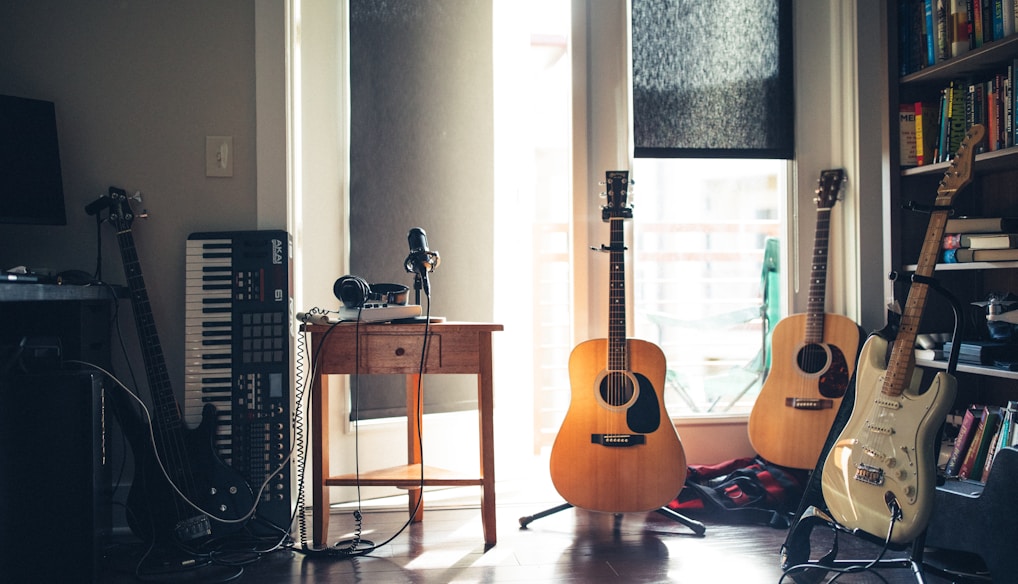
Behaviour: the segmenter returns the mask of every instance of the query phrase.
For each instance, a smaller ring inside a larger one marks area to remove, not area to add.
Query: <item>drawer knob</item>
[[[403,356],[405,353],[405,349],[401,347],[400,347],[395,350],[396,357],[397,356]]]

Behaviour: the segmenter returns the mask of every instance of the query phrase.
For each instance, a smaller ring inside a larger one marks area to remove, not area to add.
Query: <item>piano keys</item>
[[[222,460],[243,474],[256,494],[268,477],[269,482],[261,493],[256,516],[288,532],[291,521],[291,464],[284,464],[291,447],[291,364],[292,280],[291,243],[287,232],[279,230],[192,233],[186,243],[185,342],[185,382],[184,421],[192,428],[200,422],[203,406],[212,402],[218,413],[213,445]]]

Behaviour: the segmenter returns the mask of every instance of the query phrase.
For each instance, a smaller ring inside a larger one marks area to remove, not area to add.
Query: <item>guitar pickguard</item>
[[[627,411],[627,424],[632,432],[647,434],[654,432],[660,427],[660,406],[655,392],[651,383],[644,375],[638,373],[634,375],[638,381],[639,389],[634,403]]]
[[[838,399],[843,397],[848,387],[851,374],[848,363],[844,354],[839,347],[832,345],[828,345],[830,353],[830,365],[826,371],[820,376],[818,383],[818,391],[822,396],[833,399]]]

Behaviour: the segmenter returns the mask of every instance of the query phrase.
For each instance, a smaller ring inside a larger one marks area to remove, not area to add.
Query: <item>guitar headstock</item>
[[[125,190],[110,186],[108,193],[110,198],[108,220],[115,227],[118,232],[126,231],[130,229],[134,219],[135,215],[131,207],[130,200]]]
[[[608,204],[602,208],[602,220],[606,222],[614,218],[620,218],[625,219],[632,218],[632,209],[628,204],[628,190],[629,184],[628,171],[606,171],[606,192]]]
[[[980,124],[975,124],[967,130],[966,135],[943,178],[938,186],[936,204],[940,206],[946,206],[951,203],[956,193],[971,181],[973,163],[975,152],[975,145],[979,143],[985,133],[985,127]]]
[[[821,171],[821,173],[816,191],[816,195],[814,199],[819,209],[831,209],[840,198],[841,189],[845,181],[845,171],[842,169],[829,169]]]

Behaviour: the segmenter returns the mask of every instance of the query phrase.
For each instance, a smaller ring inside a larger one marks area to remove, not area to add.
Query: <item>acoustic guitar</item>
[[[983,126],[974,124],[969,130],[940,184],[895,340],[888,356],[889,340],[873,334],[863,347],[859,360],[855,402],[850,418],[827,454],[821,477],[822,492],[832,517],[842,526],[897,543],[911,542],[924,530],[929,520],[935,496],[936,466],[935,442],[937,433],[954,402],[957,380],[946,371],[939,371],[925,391],[919,392],[923,373],[915,367],[914,347],[933,272],[941,252],[942,241],[952,201],[959,190],[970,182],[974,148],[985,133]]]
[[[600,248],[610,256],[608,337],[588,340],[576,346],[569,356],[569,374],[572,393],[570,405],[551,452],[550,467],[553,484],[561,496],[573,506],[589,510],[615,513],[649,511],[661,508],[677,496],[684,484],[687,468],[684,451],[674,426],[666,412],[662,394],[666,370],[666,360],[660,348],[653,343],[626,337],[626,314],[624,220],[632,217],[632,209],[627,205],[628,171],[607,171],[606,176],[608,204],[602,208],[602,219],[610,224],[610,244]]]
[[[751,411],[748,426],[750,442],[761,457],[780,466],[803,469],[815,468],[843,397],[849,386],[861,340],[860,327],[848,317],[825,312],[831,211],[839,197],[845,177],[842,168],[821,171],[816,192],[817,218],[806,314],[791,315],[779,321],[773,330],[771,368]]]
[[[126,504],[128,525],[136,535],[147,542],[156,542],[170,546],[186,545],[240,530],[244,525],[238,521],[254,506],[254,496],[243,476],[220,460],[213,447],[213,435],[216,415],[214,405],[206,404],[200,425],[192,430],[185,426],[170,383],[132,233],[134,214],[124,190],[110,187],[109,221],[115,228],[129,290],[151,396],[151,427],[140,418],[128,415],[129,408],[117,407],[117,414],[134,456],[135,471]]]

